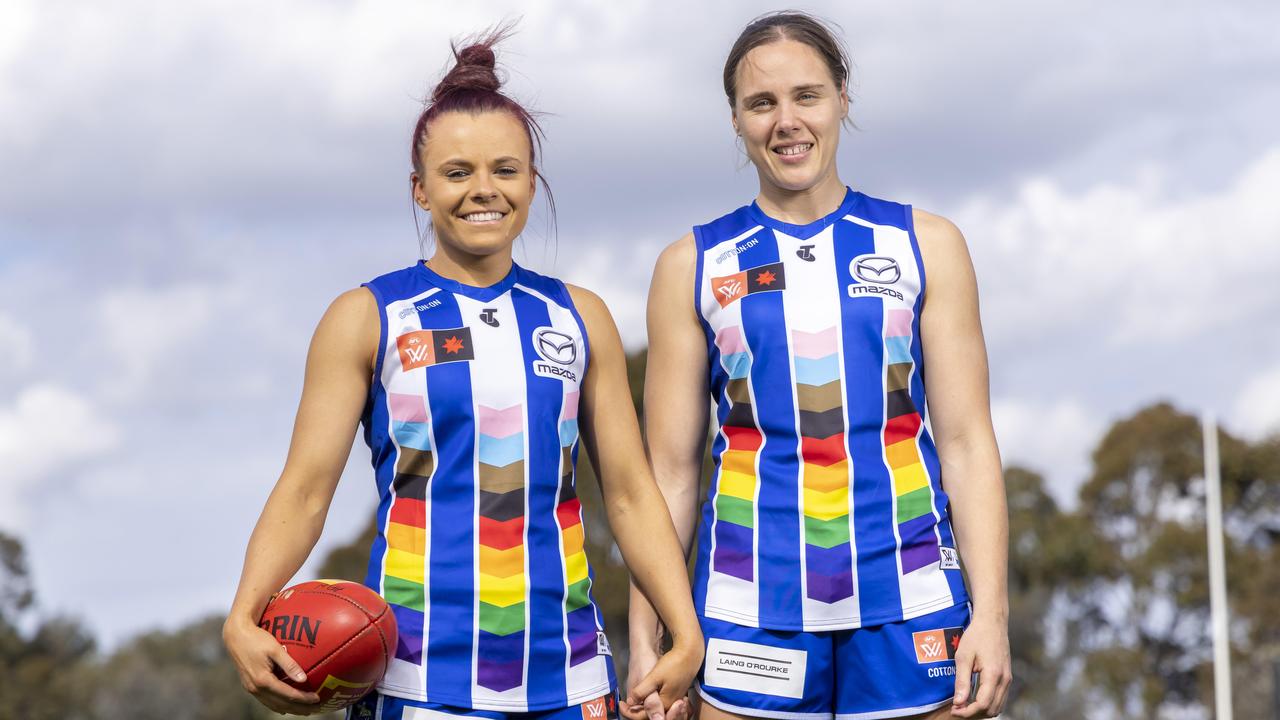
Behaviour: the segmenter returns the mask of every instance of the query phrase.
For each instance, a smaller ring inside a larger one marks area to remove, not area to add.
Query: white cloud
[[[34,342],[30,330],[5,314],[0,313],[0,380],[16,375],[28,369],[31,365],[34,354]]]
[[[1280,143],[1256,159],[1232,184],[1216,192],[1184,198],[1169,194],[1157,172],[1132,185],[1105,184],[1080,193],[1069,193],[1048,177],[1026,182],[1010,200],[986,196],[962,210],[957,217],[970,239],[984,297],[984,318],[997,341],[1050,343],[1066,334],[1092,343],[1095,350],[1114,351],[1186,339],[1247,317],[1275,317],[1280,307],[1273,276],[1280,263],[1280,204],[1273,202],[1275,188],[1280,187]]]
[[[22,389],[11,406],[0,406],[0,468],[4,468],[0,486],[0,526],[19,531],[25,530],[30,524],[27,508],[27,495],[46,483],[57,487],[59,492],[68,492],[74,481],[74,472],[86,463],[96,460],[119,445],[121,433],[116,424],[104,417],[92,401],[60,386],[41,384]]]
[[[1243,431],[1248,437],[1257,438],[1280,432],[1280,365],[1276,365],[1268,369],[1260,371],[1246,382],[1234,401],[1234,412],[1228,421],[1229,429]]]
[[[1104,427],[1100,419],[1077,401],[1068,399],[1042,404],[1008,398],[998,398],[992,401],[992,418],[1005,467],[1019,465],[1040,473],[1047,479],[1046,487],[1059,502],[1068,506],[1074,505],[1075,491],[1086,478],[1089,471],[1088,458],[1092,449],[1100,440]]]
[[[155,290],[132,287],[113,289],[104,294],[98,306],[103,346],[113,355],[121,370],[112,383],[99,386],[113,398],[124,398],[135,394],[161,372],[179,369],[183,375],[190,360],[212,350],[207,336],[215,315],[223,322],[232,322],[225,291],[205,286],[176,286]]]

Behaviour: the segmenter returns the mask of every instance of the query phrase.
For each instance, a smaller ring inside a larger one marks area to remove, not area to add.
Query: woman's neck
[[[806,225],[835,211],[845,199],[846,189],[833,168],[827,175],[812,186],[801,190],[791,190],[778,187],[761,177],[760,192],[756,200],[762,211],[769,216],[784,222],[797,225]]]
[[[513,263],[510,248],[505,251],[483,256],[473,255],[450,247],[444,244],[438,244],[435,253],[426,261],[426,265],[438,275],[463,284],[478,287],[488,287],[501,281],[510,271]]]

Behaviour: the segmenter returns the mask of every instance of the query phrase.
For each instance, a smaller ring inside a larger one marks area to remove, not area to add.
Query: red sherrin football
[[[297,584],[278,593],[269,601],[259,625],[279,641],[307,675],[306,683],[286,682],[297,687],[318,693],[324,710],[337,710],[350,705],[368,692],[382,678],[396,649],[397,629],[394,616],[387,604],[376,592],[358,583],[330,580],[317,580]]]

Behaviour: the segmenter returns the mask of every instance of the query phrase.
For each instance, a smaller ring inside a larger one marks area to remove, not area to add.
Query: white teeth
[[[786,155],[797,155],[807,151],[812,147],[812,144],[808,143],[804,144],[801,144],[784,147],[778,150],[779,154]]]
[[[468,222],[478,223],[481,222],[495,221],[501,219],[503,215],[502,213],[493,211],[489,212],[483,212],[471,213],[463,216],[463,219]]]

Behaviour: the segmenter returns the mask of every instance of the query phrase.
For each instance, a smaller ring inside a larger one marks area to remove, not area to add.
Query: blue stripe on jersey
[[[845,387],[847,420],[850,428],[864,431],[848,433],[848,456],[855,460],[853,490],[854,545],[856,549],[860,614],[862,618],[883,618],[901,614],[901,595],[898,580],[896,548],[884,539],[895,537],[894,517],[888,510],[894,503],[893,479],[884,463],[874,461],[883,457],[882,428],[885,421],[883,366],[885,346],[881,339],[883,328],[883,304],[878,300],[866,297],[850,297],[842,290],[840,304],[842,342],[847,381]],[[841,220],[835,227],[834,244],[836,268],[849,268],[854,257],[875,252],[874,233],[869,227]]]
[[[788,337],[781,292],[758,292],[740,298],[743,334],[754,360],[750,370],[755,415],[764,441],[758,455],[759,477],[770,479],[759,484],[757,507],[757,549],[760,616],[765,617],[802,617],[801,584],[792,579],[800,563],[799,463],[797,456],[797,435]],[[779,258],[777,242],[771,231],[756,234],[759,242],[739,253],[739,268],[750,268],[777,262]]]
[[[561,535],[555,520],[560,480],[559,465],[561,450],[559,433],[529,433],[528,442],[526,499],[528,503],[526,517],[527,589],[530,644],[526,667],[528,696],[567,706],[565,674],[564,616],[563,603],[565,570],[560,549]],[[516,287],[512,294],[524,360],[528,427],[553,427],[561,414],[563,399],[562,380],[535,375],[532,364],[540,359],[533,345],[534,330],[552,324],[544,301]]]
[[[450,417],[451,423],[434,423],[437,457],[436,472],[432,479],[432,497],[448,499],[431,503],[430,534],[432,548],[450,548],[448,553],[432,552],[428,587],[430,618],[425,661],[427,687],[457,693],[472,687],[472,666],[468,659],[472,657],[473,634],[458,630],[477,626],[473,603],[457,603],[455,595],[473,596],[475,592],[475,537],[473,521],[459,521],[476,517],[474,490],[476,483],[474,464],[477,428],[473,405],[469,362],[445,362],[426,367],[427,398],[431,417]],[[451,293],[437,293],[443,304],[429,311],[418,311],[424,329],[458,328],[464,324],[457,301]],[[433,387],[448,388],[448,392],[430,392]]]

